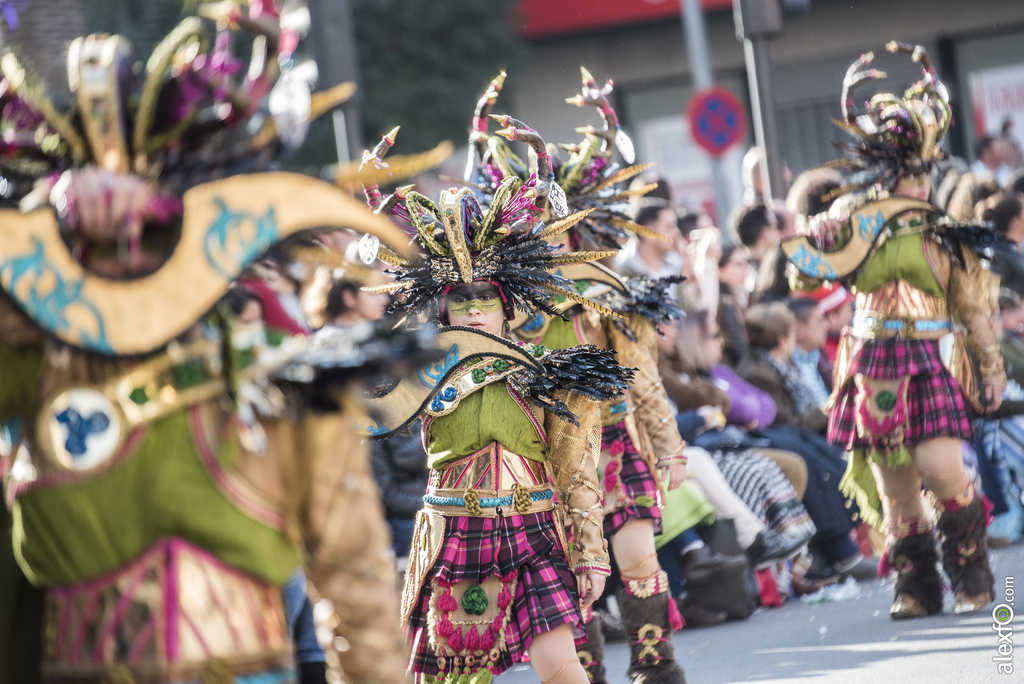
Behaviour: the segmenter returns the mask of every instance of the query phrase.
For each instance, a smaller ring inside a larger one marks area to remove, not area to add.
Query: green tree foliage
[[[79,5],[87,33],[107,33],[124,35],[132,41],[136,57],[144,61],[148,58],[153,49],[185,16],[181,0],[80,0]]]
[[[500,69],[512,67],[522,48],[517,38],[516,0],[352,0],[357,36],[359,65],[361,77],[363,134],[366,141],[374,141],[397,124],[403,127],[396,152],[407,153],[425,150],[447,138],[459,145],[466,140],[475,101]]]
[[[396,125],[401,125],[400,154],[423,151],[448,138],[460,145],[466,138],[475,100],[500,69],[513,67],[523,48],[517,37],[517,0],[350,0],[355,22],[360,81],[359,97],[364,140],[370,144]],[[119,33],[132,40],[136,56],[145,61],[155,45],[197,6],[195,0],[80,0],[79,5],[87,32]],[[306,142],[288,161],[288,165],[310,168],[336,161],[333,134],[329,115],[312,125]],[[247,44],[243,39],[235,45],[243,64],[248,62]],[[313,53],[307,39],[300,48],[300,55]]]

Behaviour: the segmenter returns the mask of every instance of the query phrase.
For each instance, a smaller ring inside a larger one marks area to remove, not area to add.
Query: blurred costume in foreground
[[[136,68],[128,43],[120,36],[90,36],[71,43],[68,74],[78,106],[60,111],[15,52],[3,54],[4,155],[0,162],[8,197],[24,200],[21,209],[0,211],[0,415],[13,434],[3,459],[6,501],[13,514],[13,545],[0,554],[4,582],[0,584],[0,643],[4,644],[1,678],[30,683],[41,675],[45,682],[298,682],[280,588],[303,564],[324,601],[318,608],[328,660],[354,682],[395,683],[404,677],[393,564],[379,500],[354,424],[365,422],[360,408],[345,396],[341,382],[352,370],[346,357],[303,359],[304,337],[235,335],[231,317],[215,305],[245,268],[276,242],[303,230],[342,226],[390,240],[402,235],[335,186],[294,174],[257,172],[282,148],[277,130],[291,131],[328,103],[277,69],[286,41],[273,5],[252,2],[243,16],[235,6],[215,5],[218,30],[211,49],[202,21],[188,18],[158,45],[144,70]],[[230,25],[254,32],[253,63],[241,85],[233,80]],[[313,387],[333,402],[314,411],[305,397]],[[293,107],[296,84],[305,91],[305,110],[281,109],[281,99]],[[352,91],[347,85],[327,94],[335,103]],[[31,609],[44,611],[39,630],[32,630]]]
[[[930,203],[930,164],[942,155],[939,145],[951,121],[946,92],[922,47],[891,43],[886,48],[910,53],[923,67],[924,77],[902,95],[878,94],[863,113],[855,110],[852,90],[861,83],[885,75],[865,68],[874,58],[870,52],[851,65],[843,87],[844,128],[858,136],[847,170],[845,191],[868,188],[865,193],[843,195],[830,209],[828,219],[819,216],[818,246],[806,237],[789,239],[782,246],[806,285],[815,286],[822,280],[842,280],[856,295],[855,318],[838,346],[828,430],[829,441],[852,452],[842,488],[857,500],[864,519],[876,525],[884,518],[888,544],[884,560],[897,571],[896,596],[890,612],[894,619],[918,617],[942,611],[942,580],[936,568],[938,557],[921,488],[925,488],[942,537],[942,563],[956,593],[954,614],[978,610],[993,599],[993,578],[987,558],[985,508],[964,471],[960,440],[972,438],[972,413],[996,407],[1005,383],[1002,358],[992,325],[988,274],[980,261],[1000,244],[991,228],[953,223]],[[944,364],[938,339],[953,333],[952,354]],[[981,367],[973,371],[964,339]],[[982,401],[975,378],[980,372]]]
[[[595,468],[600,447],[599,412],[596,403],[620,395],[631,375],[610,355],[591,346],[557,351],[513,339],[507,325],[517,310],[552,309],[546,300],[553,292],[584,303],[571,282],[553,272],[562,265],[596,258],[600,253],[562,253],[545,240],[580,219],[579,215],[548,225],[539,221],[548,181],[503,177],[489,207],[483,208],[469,189],[444,190],[436,203],[406,187],[385,198],[372,186],[366,193],[371,206],[406,230],[422,249],[423,259],[411,263],[382,246],[379,258],[394,263],[395,284],[380,289],[398,294],[391,311],[413,315],[439,307],[441,362],[422,367],[414,378],[381,388],[377,421],[367,431],[376,438],[385,438],[419,418],[431,474],[424,507],[417,515],[402,605],[413,653],[410,669],[423,681],[471,675],[483,680],[521,661],[534,640],[569,625],[578,637],[582,619],[576,579],[609,574],[609,555],[602,533],[601,497]],[[529,654],[542,680],[581,680],[569,639],[548,673],[532,649]],[[387,137],[364,158],[378,161],[394,141]],[[491,321],[478,328],[453,325],[462,319]],[[457,293],[480,292],[467,298]]]
[[[547,310],[517,319],[513,331],[524,339],[560,350],[588,344],[614,352],[621,364],[638,369],[627,394],[601,404],[602,446],[599,468],[604,502],[604,534],[609,540],[625,586],[618,599],[631,648],[630,678],[635,681],[679,683],[686,678],[672,655],[671,632],[682,627],[682,619],[669,592],[667,577],[657,561],[654,537],[660,530],[662,493],[657,469],[679,467],[685,477],[684,447],[657,368],[656,325],[679,317],[683,313],[671,303],[666,292],[679,278],[654,281],[641,276],[625,279],[603,266],[587,263],[563,266],[559,274],[575,282],[575,292],[603,306],[586,310],[575,301],[556,292],[549,300]],[[649,167],[643,164],[622,169],[612,161],[618,144],[625,159],[632,160],[632,148],[608,102],[612,83],[600,88],[584,68],[582,93],[568,102],[597,108],[606,122],[603,130],[579,129],[585,136],[582,144],[569,146],[569,161],[552,168],[556,152],[547,148],[537,133],[510,117],[492,117],[509,127],[498,134],[528,144],[531,157],[530,173],[542,177],[551,172],[548,212],[562,216],[571,211],[583,213],[585,217],[570,228],[566,240],[570,246],[586,245],[605,250],[602,256],[613,256],[632,232],[651,233],[627,218],[629,198],[645,194],[652,186],[626,192],[615,187]],[[494,83],[479,101],[472,142],[476,146],[483,193],[496,193],[498,187],[491,179],[513,170],[525,176],[526,170],[500,137],[487,135],[486,112],[497,93]],[[587,630],[588,642],[578,648],[591,682],[605,682],[604,645],[599,620],[590,619]]]

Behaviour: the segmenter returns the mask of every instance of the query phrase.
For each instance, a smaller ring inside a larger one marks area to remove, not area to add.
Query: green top
[[[506,382],[498,381],[487,385],[463,398],[457,408],[451,413],[436,418],[430,423],[427,446],[428,466],[435,469],[485,448],[493,442],[498,442],[511,451],[537,462],[545,462],[545,448],[533,423],[516,400],[509,393]]]
[[[551,349],[566,349],[580,345],[581,343],[577,336],[574,321],[575,317],[572,317],[567,321],[558,316],[552,316],[548,327],[540,343]]]
[[[16,349],[4,342],[0,342],[0,422],[16,418],[29,418],[29,409],[39,405],[39,375],[43,358],[42,346],[32,346]]]
[[[245,514],[223,494],[204,465],[194,445],[188,412],[184,409],[151,424],[134,453],[107,472],[77,483],[40,488],[21,494],[15,502],[13,539],[16,555],[27,577],[37,586],[68,585],[89,579],[123,566],[162,538],[180,537],[210,552],[227,564],[276,585],[283,585],[300,564],[299,553],[284,533]]]
[[[863,293],[872,292],[891,282],[898,280],[906,282],[930,295],[937,297],[945,297],[942,286],[933,272],[925,254],[922,234],[918,233],[889,238],[862,266],[854,276],[852,287],[854,293]]]

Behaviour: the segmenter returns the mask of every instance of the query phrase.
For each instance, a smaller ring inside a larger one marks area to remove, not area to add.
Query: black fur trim
[[[668,623],[668,602],[672,598],[665,592],[642,599],[619,592],[618,597],[624,627],[628,637],[631,651],[630,658],[630,665],[627,671],[631,684],[686,684],[685,673],[674,657],[674,649],[671,641],[672,630]],[[658,625],[663,631],[664,640],[654,647],[661,660],[655,664],[650,663],[648,657],[642,662],[638,662],[638,657],[646,647],[638,638],[638,632],[647,624]]]
[[[904,594],[918,600],[930,615],[943,612],[943,590],[942,579],[937,567],[939,558],[934,537],[930,531],[917,534],[895,541],[889,548],[889,558],[898,573],[895,585],[895,594]]]
[[[994,597],[995,579],[990,567],[988,556],[987,533],[984,507],[979,495],[965,507],[957,511],[946,511],[941,513],[938,520],[938,527],[942,535],[943,568],[950,579],[954,592],[963,592],[970,596],[979,595],[987,592]]]
[[[577,646],[577,652],[580,656],[580,660],[591,684],[607,684],[606,669],[604,664],[605,656],[605,641],[601,626],[601,619],[595,614],[591,621],[585,624],[585,641]]]

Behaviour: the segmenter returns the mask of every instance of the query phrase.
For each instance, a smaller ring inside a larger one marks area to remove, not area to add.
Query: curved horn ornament
[[[399,228],[366,210],[363,205],[332,184],[300,175],[280,172],[236,176],[198,186],[185,193],[181,238],[169,259],[154,273],[132,280],[113,280],[88,271],[72,257],[64,242],[54,212],[44,208],[25,214],[12,210],[0,211],[0,286],[36,323],[63,342],[108,356],[133,355],[154,351],[188,330],[219,299],[250,264],[281,239],[302,231],[343,226],[374,236],[399,248],[409,242]]]

